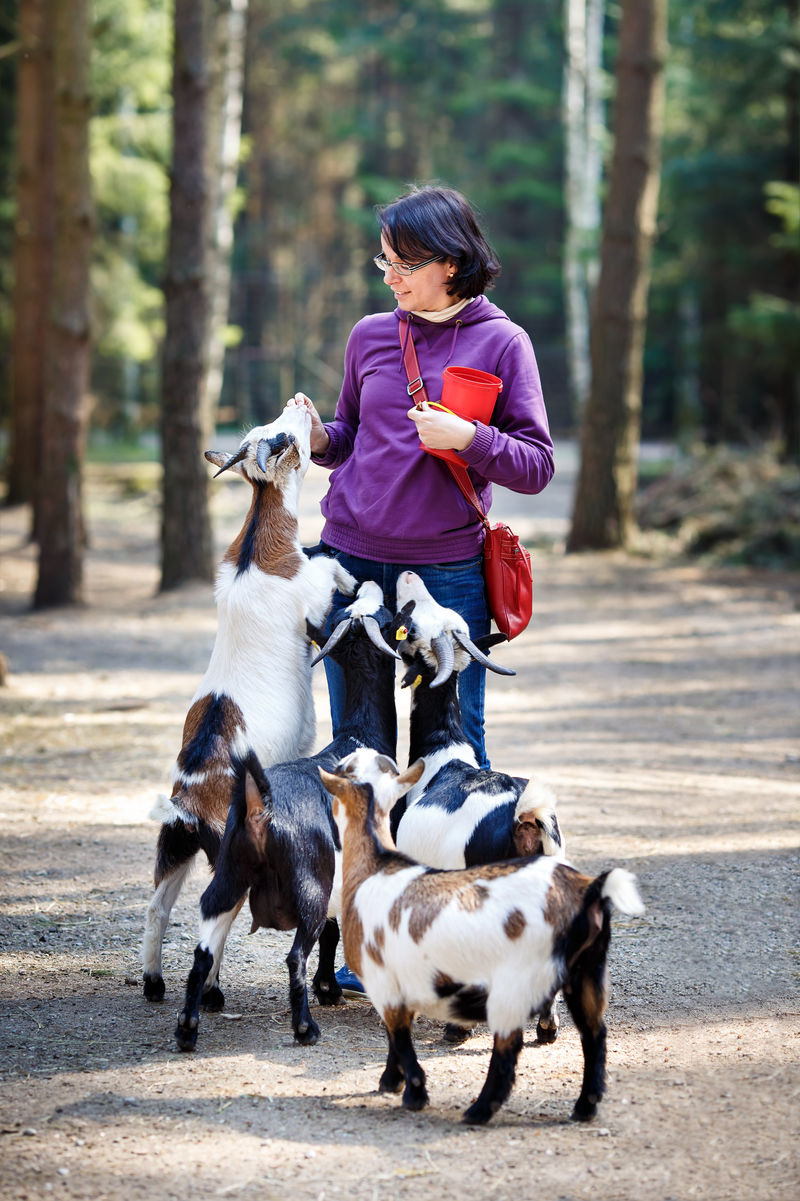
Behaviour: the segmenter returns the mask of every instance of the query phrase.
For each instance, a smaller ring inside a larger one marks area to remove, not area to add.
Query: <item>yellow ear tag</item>
[[[408,628],[405,626],[400,626],[396,633],[396,641],[406,640],[408,636]]]
[[[416,677],[411,686],[414,690],[422,682],[422,678],[421,674]]]

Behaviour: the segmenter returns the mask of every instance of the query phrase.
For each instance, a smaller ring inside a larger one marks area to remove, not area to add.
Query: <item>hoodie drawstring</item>
[[[463,323],[462,319],[458,319],[455,324],[453,331],[453,336],[448,354],[444,364],[445,368],[449,364],[454,352],[457,338],[459,330]]]

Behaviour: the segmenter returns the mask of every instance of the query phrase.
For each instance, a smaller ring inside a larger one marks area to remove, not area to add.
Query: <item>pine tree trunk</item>
[[[616,78],[615,139],[608,199],[604,215],[600,275],[593,303],[591,337],[592,385],[582,427],[580,472],[567,550],[624,547],[632,534],[640,430],[643,356],[651,250],[655,232],[660,174],[660,138],[663,114],[667,0],[623,0]]]
[[[207,98],[208,85],[205,34],[204,6],[192,0],[175,0],[173,82],[173,149],[170,200],[170,231],[165,285],[166,319],[162,382],[162,432],[163,488],[161,544],[161,591],[167,590],[193,580],[210,581],[214,573],[202,412],[203,386],[208,356],[209,294],[207,243],[208,189],[206,176]]]
[[[17,161],[13,312],[11,421],[6,504],[35,504],[40,460],[39,435],[42,423],[44,382],[42,349],[45,341],[53,254],[54,222],[53,183],[54,128],[53,62],[48,0],[21,0],[19,7],[20,48],[17,93]]]
[[[55,87],[55,232],[49,319],[45,343],[43,420],[40,434],[42,454],[37,511],[40,550],[35,608],[78,603],[83,599],[84,526],[82,504],[82,475],[88,417],[89,327],[89,277],[92,229],[91,181],[89,165],[89,125],[91,102],[89,91],[89,0],[53,5],[53,55]]]
[[[233,246],[233,220],[232,201],[237,182],[241,136],[245,34],[248,0],[207,0],[209,25],[208,38],[208,57],[211,68],[208,108],[207,167],[206,175],[209,188],[208,215],[208,240],[210,293],[209,310],[208,359],[203,386],[201,421],[205,440],[209,446],[214,435],[216,415],[222,388],[225,352],[225,332],[228,321],[231,281],[231,258]]]
[[[565,174],[565,235],[563,263],[567,342],[567,358],[573,414],[581,415],[588,396],[591,376],[589,352],[589,316],[583,257],[583,243],[581,227],[581,211],[583,200],[583,169],[586,159],[586,0],[565,0],[564,24],[566,49],[562,95],[562,114],[565,142],[564,160]]]

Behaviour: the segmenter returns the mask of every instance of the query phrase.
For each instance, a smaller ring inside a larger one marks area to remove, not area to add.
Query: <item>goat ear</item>
[[[492,646],[508,641],[507,634],[496,632],[479,637],[474,640],[475,645],[481,650],[485,652],[489,650]]]
[[[424,758],[419,758],[399,775],[396,781],[398,785],[404,785],[408,789],[414,785],[423,774],[425,767],[425,762]]]
[[[318,769],[322,783],[326,790],[332,795],[341,796],[347,786],[347,781],[342,777],[333,774],[318,766]]]
[[[513,839],[517,855],[523,857],[542,854],[543,850],[543,842],[541,832],[536,823],[524,820],[517,820],[514,825],[513,832]]]
[[[415,656],[415,659],[408,668],[401,680],[401,688],[405,688],[415,684],[420,676],[420,669]]]
[[[229,454],[220,451],[206,450],[204,454],[205,459],[216,467],[221,468],[227,461],[230,456]]]
[[[309,641],[320,647],[324,646],[325,636],[322,630],[311,622],[310,620],[306,619],[306,633]]]
[[[396,613],[387,629],[385,637],[391,643],[396,641],[400,641],[407,636],[407,630],[403,632],[409,621],[412,612],[416,603],[414,600],[410,600]]]
[[[248,823],[255,819],[263,817],[265,810],[264,798],[259,787],[251,773],[247,771],[245,777],[245,793],[246,819]]]

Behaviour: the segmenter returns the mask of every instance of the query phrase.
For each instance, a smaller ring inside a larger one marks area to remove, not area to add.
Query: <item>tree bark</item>
[[[55,234],[52,269],[52,291],[44,352],[44,390],[43,419],[40,435],[42,454],[37,510],[40,551],[34,604],[36,608],[79,603],[83,600],[84,522],[82,504],[82,472],[89,412],[88,391],[90,338],[89,283],[92,229],[91,183],[89,161],[89,124],[91,105],[89,90],[89,0],[53,3],[53,53],[55,88]]]
[[[667,0],[623,0],[616,78],[615,137],[608,199],[604,215],[600,274],[593,304],[591,336],[592,385],[582,427],[580,472],[567,550],[616,548],[627,545],[634,527],[633,505],[635,493],[640,433],[643,356],[651,251],[655,233],[660,175],[660,139],[663,116]]]
[[[225,332],[228,321],[231,281],[231,259],[233,247],[233,198],[237,182],[241,136],[245,40],[248,0],[207,0],[209,12],[208,57],[211,69],[208,107],[207,166],[206,175],[209,188],[208,215],[208,241],[210,293],[209,304],[208,359],[203,386],[201,421],[206,442],[212,439],[222,387],[225,355]]]
[[[161,591],[195,580],[213,580],[213,551],[208,496],[208,472],[204,458],[203,387],[208,358],[209,292],[207,243],[208,193],[206,170],[208,86],[204,6],[192,0],[175,0],[173,68],[173,141],[168,258],[165,282],[166,320],[162,380],[162,426],[163,490],[161,544]]]
[[[14,320],[11,354],[11,418],[6,504],[35,504],[40,463],[39,433],[42,425],[44,381],[42,348],[45,342],[53,253],[54,225],[53,179],[54,162],[54,106],[50,0],[21,0],[19,8],[19,35],[20,45],[17,92],[17,156],[13,310]]]

